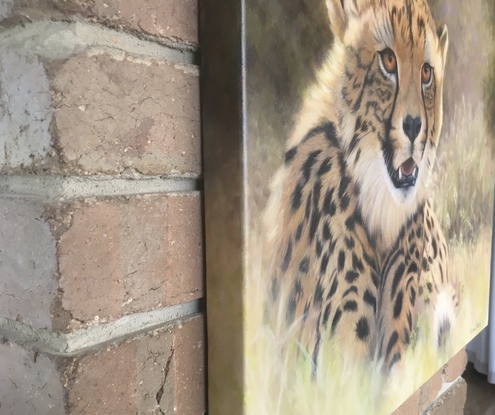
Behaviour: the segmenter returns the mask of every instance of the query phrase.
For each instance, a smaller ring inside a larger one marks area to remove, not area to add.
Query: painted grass
[[[437,173],[432,178],[432,188],[437,214],[449,241],[450,273],[461,281],[460,304],[452,337],[447,350],[439,355],[433,346],[429,321],[424,316],[419,320],[420,333],[402,360],[386,380],[378,368],[367,362],[356,361],[351,350],[339,350],[338,345],[329,342],[323,345],[321,365],[316,380],[311,379],[311,366],[309,358],[297,352],[297,347],[290,335],[280,338],[263,321],[263,312],[267,289],[261,261],[261,233],[255,229],[250,235],[249,269],[245,290],[245,320],[246,334],[245,367],[246,393],[245,398],[246,414],[253,415],[351,414],[368,415],[389,414],[435,373],[453,355],[481,330],[487,321],[491,242],[491,214],[493,207],[494,169],[483,125],[482,109],[471,109],[464,101],[453,121],[456,133],[445,137],[438,160]]]

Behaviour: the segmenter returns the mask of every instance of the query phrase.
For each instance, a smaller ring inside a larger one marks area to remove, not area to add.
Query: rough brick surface
[[[12,318],[30,325],[36,328],[44,328],[51,329],[50,306],[57,294],[57,269],[55,240],[50,231],[49,225],[42,219],[43,211],[43,204],[38,201],[28,198],[10,198],[5,196],[0,198],[0,317]]]
[[[148,64],[137,62],[123,55],[117,59],[107,54],[89,56],[85,53],[73,57],[55,72],[53,82],[56,134],[56,141],[60,149],[62,161],[84,172],[118,173],[128,169],[144,174],[199,175],[201,167],[199,113],[199,79],[192,69],[153,62]]]
[[[442,369],[440,369],[420,388],[419,405],[420,414],[433,403],[437,398],[439,392],[443,384],[442,375]]]
[[[199,79],[196,67],[132,58],[123,52],[105,53],[81,52],[64,61],[49,62],[34,55],[24,56],[24,49],[0,49],[0,127],[3,132],[0,143],[5,150],[0,156],[0,172],[23,172],[27,169],[43,172],[61,172],[65,174],[129,174],[199,176],[201,172],[199,92]]]
[[[131,0],[94,0],[90,1],[82,0],[3,0],[0,4],[0,20],[5,19],[2,25],[10,25],[27,21],[47,19],[85,19],[112,27],[124,28],[125,30],[178,42],[193,46],[198,43],[198,0],[143,0],[139,1]]]
[[[69,312],[76,321],[86,322],[96,319],[111,319],[137,311],[144,311],[163,306],[172,305],[203,297],[203,258],[201,210],[201,201],[199,192],[178,194],[152,195],[127,198],[116,198],[85,201],[70,204],[50,213],[50,221],[54,233],[61,232],[58,241],[58,250],[62,307]]]
[[[41,63],[37,56],[24,56],[6,48],[0,46],[0,132],[0,145],[3,150],[0,154],[0,169],[11,168],[21,168],[28,165],[38,163],[47,157],[50,147],[50,135],[49,130],[52,117],[50,106],[51,102],[49,90],[49,83]]]
[[[64,415],[64,395],[61,380],[55,363],[45,355],[38,355],[33,352],[27,351],[14,344],[0,344],[0,415],[26,415],[30,414],[41,415]]]
[[[424,415],[464,415],[464,407],[466,402],[467,386],[465,379],[459,378],[426,412],[424,412]]]
[[[66,375],[69,384],[67,392],[70,411],[71,415],[86,415],[161,414],[175,413],[193,415],[203,415],[205,408],[205,339],[203,318],[195,318],[182,325],[152,333],[101,352],[74,359],[69,366]]]
[[[448,361],[444,369],[444,374],[443,374],[445,382],[451,382],[455,380],[462,375],[466,367],[467,363],[467,354],[465,349],[463,349]]]
[[[394,411],[392,415],[417,415],[419,412],[419,402],[420,392],[418,389],[414,394],[403,403],[399,408]]]

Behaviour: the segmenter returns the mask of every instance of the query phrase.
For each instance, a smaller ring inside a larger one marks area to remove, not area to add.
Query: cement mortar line
[[[110,176],[55,176],[15,175],[0,175],[0,195],[30,197],[36,197],[44,200],[84,198],[111,196],[118,196],[157,193],[186,192],[202,190],[202,180],[193,178],[141,176],[137,178],[117,178]]]
[[[144,333],[169,326],[175,323],[191,318],[204,311],[204,305],[202,300],[196,300],[185,303],[167,307],[147,312],[136,313],[125,316],[115,321],[91,326],[68,334],[56,333],[41,329],[35,329],[27,324],[6,318],[0,318],[0,336],[4,340],[48,354],[56,356],[71,357],[86,352],[99,349],[115,342],[120,342]]]
[[[75,53],[89,49],[105,51],[112,51],[119,50],[141,58],[142,61],[146,62],[152,59],[159,61],[184,65],[196,65],[198,60],[197,54],[190,50],[173,48],[166,44],[141,39],[135,36],[89,23],[73,22],[42,21],[27,24],[0,31],[0,49],[13,50],[20,54],[27,55],[36,54],[42,57],[54,60],[59,59],[66,59]]]

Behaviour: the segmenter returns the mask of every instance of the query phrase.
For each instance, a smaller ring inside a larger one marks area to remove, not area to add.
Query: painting
[[[217,5],[211,0],[202,5],[203,40],[203,100],[210,412],[217,413],[270,414],[390,414],[486,326],[492,245],[495,157],[495,4],[489,0],[245,0],[237,4]]]

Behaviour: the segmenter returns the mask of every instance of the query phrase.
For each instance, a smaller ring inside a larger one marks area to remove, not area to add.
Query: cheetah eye
[[[397,69],[397,61],[396,57],[394,53],[390,48],[387,48],[381,52],[380,53],[382,63],[385,70],[390,74],[395,74]]]
[[[424,63],[421,70],[421,79],[423,84],[429,84],[431,80],[433,70],[430,64],[426,63]]]

